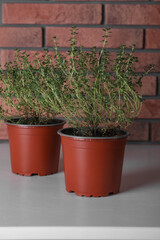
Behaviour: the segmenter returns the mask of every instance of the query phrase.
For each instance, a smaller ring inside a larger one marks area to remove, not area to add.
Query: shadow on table
[[[126,173],[122,174],[122,178],[120,192],[125,192],[134,189],[139,188],[144,186],[148,186],[154,183],[160,183],[160,167],[158,168],[144,169],[136,171]]]

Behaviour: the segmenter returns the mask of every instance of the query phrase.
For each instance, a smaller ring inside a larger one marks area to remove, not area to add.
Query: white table
[[[119,194],[103,198],[89,198],[76,196],[74,193],[67,193],[65,190],[62,156],[60,162],[60,172],[56,174],[42,177],[38,176],[26,177],[13,174],[10,170],[10,166],[9,147],[8,143],[1,143],[0,146],[0,239],[94,239],[148,239],[152,240],[156,239],[160,239],[160,145],[127,145],[126,149],[121,189]]]

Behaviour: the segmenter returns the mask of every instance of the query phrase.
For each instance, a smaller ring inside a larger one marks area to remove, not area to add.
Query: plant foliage
[[[0,69],[0,118],[6,121],[10,121],[25,124],[39,124],[52,123],[52,119],[54,119],[56,114],[58,113],[59,107],[57,109],[57,102],[55,98],[50,99],[51,104],[51,108],[49,107],[47,101],[44,99],[48,92],[50,90],[45,88],[44,81],[48,82],[52,81],[52,86],[56,85],[57,90],[62,88],[62,75],[60,74],[61,70],[54,67],[53,62],[54,58],[46,51],[41,57],[36,53],[32,56],[31,56],[25,52],[21,52],[17,50],[16,53],[16,57],[14,62],[10,62],[5,65],[5,70]]]
[[[77,46],[77,30],[74,26],[71,33],[70,44],[71,49],[66,56],[58,52],[58,48],[56,38],[53,38],[56,58],[56,67],[62,70],[61,74],[64,81],[63,88],[58,92],[52,82],[45,82],[47,88],[51,89],[50,93],[57,92],[55,98],[59,105],[61,114],[67,119],[69,125],[73,127],[75,130],[74,134],[83,136],[114,135],[121,133],[119,130],[128,127],[136,116],[140,113],[142,105],[142,93],[141,89],[143,76],[147,74],[153,67],[151,67],[140,76],[135,71],[135,64],[139,60],[133,55],[134,51],[134,46],[131,47],[131,51],[126,51],[126,45],[121,46],[119,51],[114,58],[105,49],[107,42],[109,31],[109,29],[104,29],[105,34],[103,38],[102,47],[99,53],[95,46],[91,52],[85,51],[82,46]],[[44,98],[48,101],[53,98],[49,95]]]
[[[66,54],[59,52],[56,37],[53,38],[54,44],[54,49],[53,54],[49,54],[47,50],[41,58],[37,53],[32,57],[25,52],[17,51],[15,62],[10,62],[5,65],[5,71],[0,67],[0,118],[6,120],[13,119],[13,116],[20,117],[19,122],[30,124],[44,124],[54,118],[56,114],[60,114],[65,117],[69,125],[74,128],[74,134],[84,136],[104,136],[120,134],[120,130],[125,128],[130,125],[134,118],[140,113],[142,105],[142,78],[154,67],[151,67],[141,75],[138,75],[135,70],[135,64],[139,61],[134,55],[134,45],[129,51],[124,44],[121,46],[118,53],[114,56],[106,51],[109,29],[104,29],[104,33],[101,50],[94,47],[89,51],[85,51],[82,46],[77,46],[77,37],[78,31],[74,26],[71,31],[70,46],[70,50]]]

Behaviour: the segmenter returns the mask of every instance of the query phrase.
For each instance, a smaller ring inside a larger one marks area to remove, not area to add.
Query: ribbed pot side
[[[122,172],[124,153],[126,143],[127,133],[125,132],[124,136],[119,137],[115,138],[106,138],[99,139],[68,136],[64,134],[65,130],[64,128],[58,132],[61,136],[63,155],[64,164],[65,178],[66,190],[69,192],[74,192],[78,195],[85,196],[101,197],[109,195],[111,193],[115,194],[119,192]]]
[[[58,170],[59,159],[60,145],[60,138],[56,131],[62,128],[65,122],[61,121],[60,123],[51,125],[44,125],[36,126],[25,125],[7,124],[9,137],[10,150],[11,164],[12,172],[19,175],[30,176],[34,174],[37,174],[41,176],[56,173]]]

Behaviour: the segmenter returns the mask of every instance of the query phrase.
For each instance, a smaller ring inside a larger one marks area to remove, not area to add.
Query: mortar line
[[[96,1],[90,2],[86,1],[80,2],[82,1],[66,1],[68,2],[64,1],[59,1],[53,2],[52,0],[48,1],[42,0],[24,0],[23,2],[20,0],[1,0],[3,4],[4,3],[17,3],[22,4],[27,3],[31,3],[36,4],[34,3],[47,4],[115,4],[122,5],[120,4],[131,5],[136,5],[134,4],[143,5],[158,5],[160,4],[159,2],[149,1],[143,2],[145,1],[133,1],[129,2],[123,1],[107,1],[109,2],[101,1]]]
[[[138,49],[138,48],[133,51],[136,53],[160,53],[160,49]],[[23,49],[30,50],[43,50],[43,47],[27,47],[23,46],[25,47],[18,47],[21,50],[25,50]],[[115,53],[119,52],[119,48],[105,48],[105,51],[112,53],[112,52]],[[17,48],[17,47],[18,46],[14,46],[10,47],[0,47],[0,49],[9,50],[13,50]],[[60,47],[59,46],[58,51],[67,51],[71,49],[70,47]],[[91,51],[92,49],[92,47],[88,48],[89,47],[83,47],[83,51]],[[53,47],[47,47],[49,51],[53,51]],[[124,51],[129,52],[131,51],[131,48],[128,48]],[[98,47],[96,49],[98,53],[101,49],[101,47]],[[158,73],[160,73],[159,71]]]
[[[146,37],[146,31],[147,30],[143,29],[143,44],[142,48],[145,49]]]
[[[102,8],[102,24],[105,25],[106,18],[105,13],[105,5],[103,3]]]
[[[160,25],[120,25],[102,24],[74,24],[75,25],[78,27],[83,28],[103,28],[107,26],[107,27],[115,29],[160,29]],[[7,24],[3,23],[5,24],[0,23],[0,26],[3,27],[56,27],[62,28],[60,27],[68,27],[68,28],[73,26],[73,24],[27,24],[24,23],[20,24],[14,24],[16,23],[10,24],[12,23]]]
[[[159,88],[160,86],[160,81],[159,83],[160,80],[157,76],[156,83],[156,95],[159,96],[160,96]]]
[[[160,119],[146,119],[142,118],[144,119],[135,119],[134,122],[148,123],[151,123],[160,122]]]
[[[46,46],[46,28],[44,27],[42,27],[42,45],[44,49]]]
[[[160,142],[156,141],[158,142],[141,141],[139,140],[135,141],[137,140],[127,140],[127,145],[136,145],[134,144],[142,145],[151,145],[149,144],[155,145],[159,145],[160,143]],[[9,145],[9,140],[8,139],[4,140],[6,139],[2,140],[4,139],[0,139],[0,144],[8,143]]]

